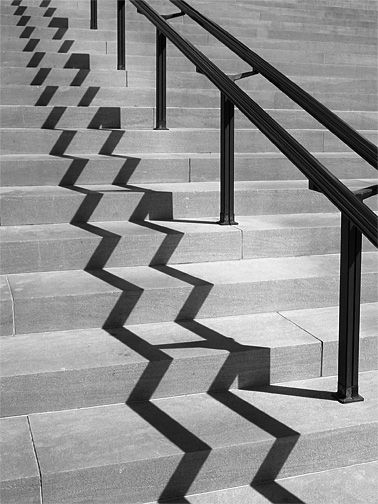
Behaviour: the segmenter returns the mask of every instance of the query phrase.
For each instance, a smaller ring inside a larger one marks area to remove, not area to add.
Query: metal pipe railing
[[[133,5],[153,23],[157,30],[156,99],[157,118],[156,129],[166,129],[166,37],[196,66],[197,71],[203,74],[219,89],[221,98],[221,193],[220,224],[236,224],[234,214],[234,110],[235,106],[309,179],[310,187],[323,193],[341,212],[340,318],[339,329],[338,387],[335,396],[342,404],[364,400],[358,393],[358,359],[361,273],[361,245],[363,233],[377,248],[378,244],[377,230],[378,220],[373,211],[363,203],[363,199],[377,193],[376,186],[360,190],[355,194],[344,185],[243,91],[233,82],[237,79],[260,73],[272,82],[323,124],[372,165],[377,166],[376,147],[291,81],[217,25],[200,14],[182,0],[170,0],[183,11],[162,17],[143,0],[130,0]],[[187,40],[180,36],[165,20],[187,13],[210,33],[216,36],[237,54],[254,66],[252,71],[232,77],[226,75]]]
[[[97,0],[90,0],[90,29],[97,29]]]
[[[378,148],[371,142],[365,138],[352,128],[335,114],[274,67],[220,26],[189,5],[185,0],[169,0],[176,6],[212,35],[222,42],[226,46],[284,93],[316,119],[366,161],[378,170]]]
[[[126,38],[125,13],[125,0],[117,0],[117,70],[125,70],[126,60],[125,38]]]

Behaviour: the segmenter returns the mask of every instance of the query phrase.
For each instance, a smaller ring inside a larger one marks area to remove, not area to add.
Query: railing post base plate
[[[156,127],[152,129],[159,131],[157,130],[163,130],[167,131],[170,129],[166,127]]]
[[[222,225],[238,225],[238,222],[237,222],[233,219],[232,218],[228,219],[221,218],[218,222],[217,220],[217,224]]]
[[[360,402],[364,401],[364,398],[360,395],[358,393],[354,395],[348,395],[337,392],[336,392],[332,394],[333,397],[343,404],[347,404],[356,402]]]

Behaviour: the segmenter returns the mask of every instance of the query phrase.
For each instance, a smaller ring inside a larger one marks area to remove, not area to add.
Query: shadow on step
[[[204,468],[212,449],[208,444],[159,407],[157,403],[151,401],[155,392],[165,377],[174,359],[166,352],[170,349],[187,348],[198,346],[226,350],[229,354],[209,389],[211,397],[276,438],[263,463],[254,475],[251,485],[258,490],[257,483],[276,478],[298,439],[299,434],[241,399],[228,390],[238,379],[240,387],[248,383],[248,371],[242,356],[255,351],[264,362],[262,366],[266,373],[264,380],[269,381],[269,370],[270,354],[269,350],[242,345],[194,320],[213,287],[211,283],[177,270],[167,264],[183,237],[183,233],[174,232],[167,227],[149,221],[155,210],[157,198],[166,198],[172,212],[172,195],[150,191],[127,183],[140,160],[127,158],[113,181],[114,186],[135,193],[139,193],[141,197],[129,219],[139,225],[163,233],[165,237],[150,263],[150,267],[191,286],[190,292],[176,317],[176,323],[196,334],[197,341],[165,345],[152,345],[124,326],[143,294],[144,289],[104,269],[108,260],[122,237],[88,222],[105,194],[74,185],[87,164],[88,159],[75,157],[60,184],[72,190],[86,194],[83,201],[72,220],[72,224],[103,238],[85,267],[88,273],[120,290],[121,294],[102,327],[111,335],[147,359],[148,363],[126,401],[129,407],[179,448],[183,453],[181,460],[158,497],[158,503],[173,497],[182,498],[182,502],[188,502],[183,496],[188,494]],[[112,153],[124,132],[111,131],[102,149],[110,156],[117,157]],[[63,132],[58,142],[61,157],[71,157],[63,154],[74,136],[75,132]],[[287,502],[302,502],[276,484],[277,495],[284,496]],[[270,502],[278,502],[273,495],[269,495]],[[72,185],[66,185],[68,180]]]
[[[237,380],[239,387],[248,384],[248,372],[246,355],[258,354],[265,373],[263,380],[269,381],[270,350],[240,344],[194,320],[213,288],[212,284],[194,276],[180,272],[167,264],[183,238],[183,234],[147,220],[160,217],[155,214],[157,208],[164,207],[165,219],[172,218],[172,194],[147,190],[128,183],[140,160],[135,158],[115,156],[114,151],[122,137],[124,131],[111,131],[99,153],[125,160],[113,181],[114,191],[124,190],[137,195],[139,199],[129,220],[163,234],[164,238],[149,265],[169,277],[178,279],[192,288],[177,314],[176,323],[189,330],[196,336],[196,341],[165,345],[153,345],[124,327],[144,292],[143,288],[105,269],[108,261],[122,237],[89,222],[104,196],[105,191],[98,191],[75,185],[90,159],[84,157],[67,155],[66,152],[76,133],[74,130],[63,131],[50,154],[72,159],[71,165],[61,180],[60,185],[85,196],[70,224],[99,236],[101,240],[84,269],[91,275],[120,290],[121,294],[104,322],[103,327],[109,334],[147,359],[148,363],[126,402],[140,416],[179,448],[183,453],[181,460],[157,498],[159,502],[175,497],[182,498],[182,502],[188,502],[183,496],[191,491],[213,448],[150,400],[163,380],[174,359],[167,353],[170,349],[200,346],[228,351],[228,356],[209,388],[209,395],[241,417],[263,429],[276,439],[261,466],[252,478],[251,485],[260,491],[257,485],[267,479],[272,480],[278,475],[298,439],[299,434],[256,408],[228,390]],[[55,107],[44,124],[44,128],[54,128],[65,111],[66,107]],[[284,496],[285,502],[302,502],[276,484],[277,495],[264,494],[271,503],[278,502],[276,495]],[[57,86],[46,86],[36,105],[47,105],[57,90]],[[78,106],[88,106],[100,88],[88,88]],[[93,129],[103,126],[105,121],[105,110],[100,108],[90,125]],[[41,68],[32,85],[41,85],[51,70]],[[85,69],[80,68],[75,85],[80,85],[85,78]]]

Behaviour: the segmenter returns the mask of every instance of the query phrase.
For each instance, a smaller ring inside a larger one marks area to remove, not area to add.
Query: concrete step
[[[0,421],[0,428],[2,444],[2,469],[0,477],[0,492],[1,498],[4,503],[32,504],[40,504],[41,500],[40,477],[38,465],[33,447],[32,439],[27,417],[2,418]]]
[[[271,503],[273,498],[276,502],[283,502],[289,498],[294,503],[306,502],[308,504],[351,503],[373,503],[378,490],[377,481],[375,475],[378,470],[378,461],[365,463],[287,478],[278,478],[273,482],[258,485],[238,487],[193,495],[187,495],[181,499],[174,499],[170,504],[228,504],[235,501],[241,504],[266,504]]]
[[[9,67],[7,73],[3,72],[0,77],[1,86],[18,86],[57,85],[61,87],[70,86],[82,86],[123,87],[127,85],[134,88],[155,88],[155,71],[125,71],[94,69],[88,70],[49,68],[33,68]],[[377,94],[377,80],[340,77],[291,76],[290,78],[310,93],[356,94]],[[167,85],[168,89],[182,88],[187,89],[214,89],[213,85],[206,77],[194,72],[173,72],[167,71]],[[254,76],[254,78],[239,81],[239,87],[247,91],[266,91],[273,89],[271,84],[262,77]]]
[[[153,129],[155,125],[155,109],[151,107],[72,107],[32,106],[0,105],[1,128],[32,128],[55,129],[89,128],[94,129],[113,128],[124,129],[139,128]],[[167,123],[169,127],[174,128],[186,127],[193,128],[217,128],[219,124],[219,108],[201,108],[167,107]],[[324,127],[303,110],[289,110],[265,109],[269,114],[285,128],[324,129]],[[378,129],[378,112],[370,111],[340,111],[337,115],[355,129],[362,130]],[[236,110],[235,121],[236,127],[246,129],[252,126],[250,122],[240,111]]]
[[[2,226],[12,225],[39,224],[97,221],[121,221],[125,220],[142,221],[147,218],[154,220],[166,220],[186,218],[197,218],[206,216],[217,217],[219,213],[219,182],[192,182],[192,183],[120,185],[102,185],[54,187],[46,186],[5,187],[1,189],[2,215]],[[244,181],[235,183],[235,210],[238,215],[270,215],[275,214],[335,212],[335,207],[320,193],[308,190],[307,180],[285,181],[269,181]],[[351,189],[361,188],[374,184],[376,179],[344,180]],[[368,199],[368,205],[375,210],[377,206],[376,197]]]
[[[2,312],[3,335],[87,328],[118,328],[126,324],[142,324],[239,315],[265,312],[323,307],[337,304],[339,293],[339,255],[328,254],[303,257],[267,258],[176,265],[172,266],[109,268],[99,270],[46,272],[7,275],[9,288],[8,297],[12,304],[12,313]],[[365,252],[363,261],[361,302],[369,303],[378,301],[378,252]]]
[[[69,68],[80,69],[103,68],[116,69],[116,56],[111,54],[98,54],[76,53],[74,52],[65,54],[63,53],[47,53],[43,51],[34,51],[32,54],[27,52],[10,51],[2,52],[0,54],[0,59],[2,67],[11,67],[15,66],[37,68],[35,67],[52,68]]]
[[[323,214],[244,216],[238,218],[238,226],[227,227],[215,225],[216,219],[203,219],[196,223],[185,219],[180,222],[170,221],[154,221],[136,223],[128,222],[95,222],[91,224],[69,224],[8,226],[0,228],[1,274],[93,268],[110,267],[140,266],[244,259],[263,257],[296,256],[314,254],[339,253],[340,247],[340,218],[338,214]],[[375,250],[367,239],[364,243],[364,250]],[[107,257],[106,250],[113,252]]]
[[[6,72],[1,73],[0,82],[2,86],[16,85],[33,86],[49,85],[70,86],[80,86],[85,84],[87,86],[104,86],[125,87],[127,83],[127,72],[121,70],[109,69],[83,69],[37,68],[8,67]],[[367,84],[366,91],[374,92],[375,87],[375,83]]]
[[[338,306],[314,309],[198,320],[176,323],[131,325],[115,330],[96,329],[20,335],[2,338],[1,372],[2,417],[47,411],[77,408],[197,393],[259,386],[291,380],[334,375],[337,371]],[[378,355],[377,316],[377,302],[361,306],[360,371],[369,371],[377,368]],[[165,373],[152,389],[153,377],[157,379],[163,368]],[[218,374],[224,365],[223,377]],[[146,374],[147,362],[150,367]]]
[[[134,152],[159,153],[177,152],[175,153],[194,152],[200,153],[219,152],[219,129],[181,128],[157,131],[145,129],[120,130],[92,129],[62,130],[21,128],[17,129],[7,128],[2,128],[1,143],[2,154],[42,154],[48,152],[55,155],[78,155],[90,153],[113,155],[123,155]],[[312,152],[325,152],[346,151],[349,149],[329,131],[310,129],[288,129],[287,131],[307,149]],[[239,129],[235,131],[235,152],[277,152],[277,148],[258,130],[252,129]],[[360,130],[361,135],[373,142],[377,141],[378,132],[371,130]]]
[[[5,86],[1,88],[1,105],[26,105],[67,107],[72,106],[86,107],[91,105],[96,106],[119,107],[122,103],[122,107],[155,107],[155,90],[151,82],[151,87],[138,88],[134,82],[131,88],[121,87],[79,86],[60,86],[54,85],[40,86]],[[333,110],[377,111],[378,107],[378,101],[376,93],[363,94],[359,93],[339,93],[313,92],[313,96],[326,106]],[[167,106],[188,108],[192,107],[207,108],[219,107],[220,102],[219,91],[213,88],[206,89],[172,88],[167,91]],[[295,109],[299,108],[292,100],[278,90],[268,86],[264,90],[246,91],[262,108]],[[71,83],[85,82],[87,70],[78,70]],[[42,84],[44,79],[48,73],[41,68],[34,78]]]
[[[144,502],[182,496],[188,493],[197,493],[244,485],[254,485],[266,481],[358,464],[375,460],[378,454],[376,445],[371,442],[378,434],[376,411],[376,372],[361,373],[361,392],[367,400],[346,408],[332,400],[331,393],[336,387],[335,377],[285,382],[281,385],[252,390],[193,395],[155,400],[144,403],[124,404],[30,415],[29,421],[40,469],[43,495],[46,502],[71,502],[75,500],[96,503]],[[8,451],[8,464],[19,469],[19,453]],[[7,420],[9,427],[22,422],[26,432],[26,420],[21,417]],[[33,446],[30,440],[22,446],[31,454]],[[35,458],[27,467],[35,468]]]
[[[10,37],[2,41],[2,50],[5,51],[15,52],[20,51],[30,53],[36,51],[42,52],[61,53],[76,52],[99,53],[105,54],[109,51],[114,53],[116,49],[116,44],[109,44],[106,40],[94,41],[76,40],[65,38],[60,40],[31,38],[18,38]]]
[[[5,155],[1,157],[0,174],[3,187],[36,186],[110,184],[123,184],[182,182],[206,182],[219,180],[220,163],[219,154],[174,153],[170,154],[149,154],[134,153],[126,156],[89,155],[77,157],[64,157],[44,155]],[[302,173],[286,158],[280,153],[235,154],[235,180],[293,180],[304,179]],[[371,178],[374,174],[373,168],[353,153],[313,153],[337,178]]]

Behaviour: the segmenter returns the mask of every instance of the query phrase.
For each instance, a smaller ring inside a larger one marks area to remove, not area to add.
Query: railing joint
[[[313,190],[313,191],[322,193],[322,190],[310,179],[309,178],[308,186],[309,190]]]
[[[236,74],[231,74],[227,76],[234,82],[245,78],[259,74],[260,72],[257,70],[252,69],[251,71],[244,72]]]
[[[169,20],[171,19],[180,17],[185,16],[185,13],[183,11],[179,11],[181,12],[178,12],[170,14],[163,14],[162,16],[165,20]]]
[[[362,201],[373,196],[378,194],[378,185],[374,183],[374,185],[353,191],[353,194]]]

